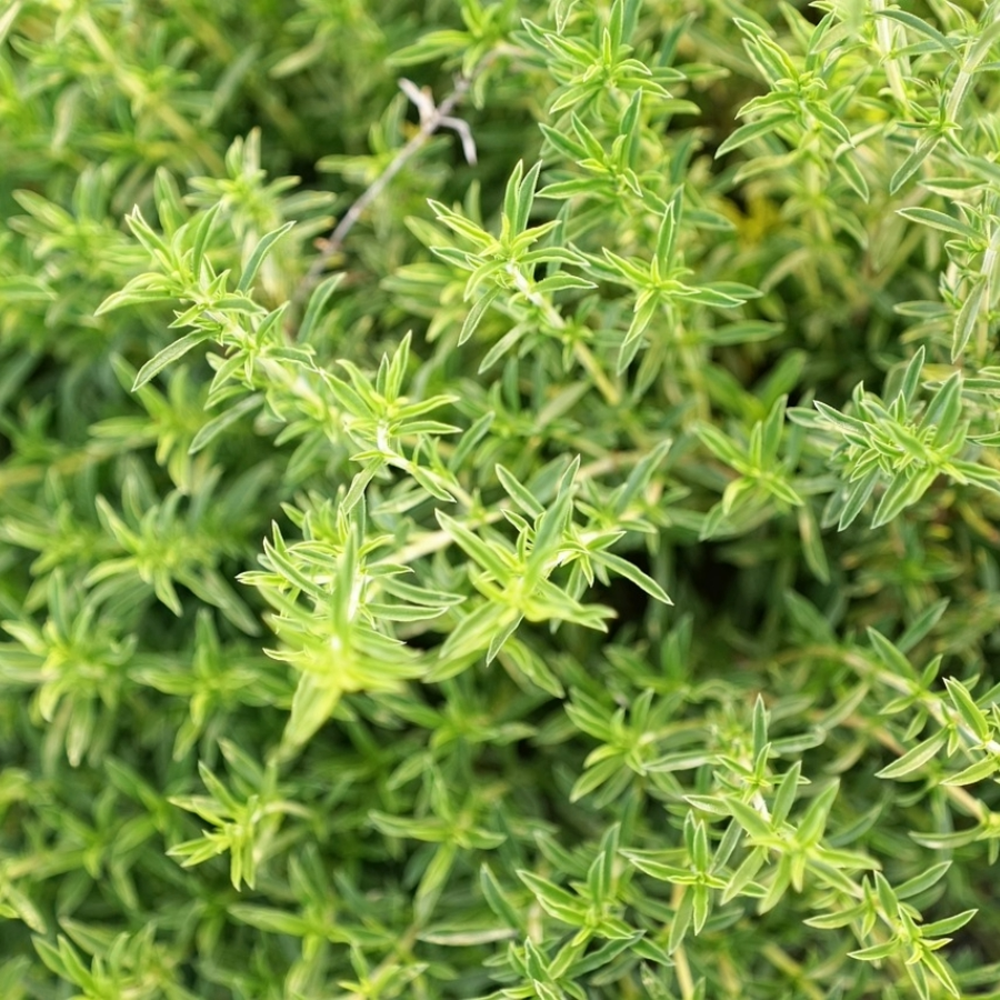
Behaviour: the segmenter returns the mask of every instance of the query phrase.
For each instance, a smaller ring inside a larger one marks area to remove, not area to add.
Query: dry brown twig
[[[449,128],[458,133],[467,162],[476,163],[476,148],[468,123],[451,115],[472,87],[473,76],[459,76],[452,91],[440,104],[436,104],[428,88],[421,89],[405,78],[399,81],[400,88],[417,109],[421,121],[418,130],[400,150],[388,166],[349,208],[327,239],[319,242],[320,252],[299,285],[292,300],[295,312],[299,311],[331,262],[340,252],[347,235],[368,207],[383,191],[404,166],[429,140],[440,128]]]

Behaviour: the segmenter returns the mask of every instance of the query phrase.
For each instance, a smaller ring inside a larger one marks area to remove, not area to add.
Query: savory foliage
[[[1000,901],[990,889],[1000,845],[1000,531],[1000,165],[1000,3],[860,0],[743,4],[733,0],[264,0],[152,3],[13,0],[0,16],[0,601],[0,995],[7,1000],[473,1000],[1000,997]]]

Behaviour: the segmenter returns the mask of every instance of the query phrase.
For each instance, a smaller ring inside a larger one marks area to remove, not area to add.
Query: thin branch
[[[321,245],[321,252],[299,285],[293,298],[293,305],[300,308],[331,262],[340,252],[347,235],[367,208],[384,190],[390,182],[416,153],[428,142],[432,135],[442,127],[451,128],[459,134],[466,158],[471,164],[476,162],[475,146],[467,123],[451,115],[472,87],[473,77],[460,75],[456,81],[454,89],[439,105],[435,105],[430,92],[417,88],[410,80],[399,80],[400,88],[417,108],[420,119],[419,129],[397,154],[387,167],[350,207],[331,234]]]

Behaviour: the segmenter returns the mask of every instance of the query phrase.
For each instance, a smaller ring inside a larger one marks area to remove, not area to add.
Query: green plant
[[[1000,907],[988,879],[1000,849],[1000,678],[996,677],[1000,532],[998,89],[1000,3],[739,3],[734,0],[516,0],[366,4],[353,0],[71,4],[16,0],[0,16],[0,202],[0,751],[0,995],[11,1000],[368,1000],[1000,997]]]

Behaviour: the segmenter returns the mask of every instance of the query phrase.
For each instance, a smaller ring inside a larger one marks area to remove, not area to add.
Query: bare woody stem
[[[401,81],[401,88],[417,104],[421,121],[417,131],[383,171],[350,207],[328,238],[321,243],[321,251],[300,283],[293,298],[293,305],[300,308],[331,262],[340,252],[348,234],[371,203],[376,199],[399,172],[442,126],[455,128],[461,136],[468,157],[471,141],[463,128],[464,124],[449,117],[471,88],[474,77],[459,76],[451,93],[438,105],[433,105],[427,97],[420,98],[420,92],[407,81]]]

